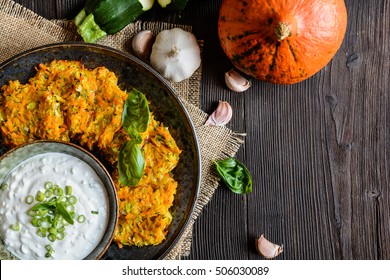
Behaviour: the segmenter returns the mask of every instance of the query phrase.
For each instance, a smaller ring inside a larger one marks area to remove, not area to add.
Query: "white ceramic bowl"
[[[111,243],[117,222],[118,216],[118,204],[115,186],[108,172],[95,156],[86,150],[74,144],[55,141],[37,141],[14,148],[8,151],[0,157],[0,185],[2,185],[11,171],[33,157],[40,155],[44,157],[48,153],[58,153],[73,157],[81,161],[81,165],[87,168],[78,173],[78,177],[83,177],[86,169],[90,170],[87,166],[91,167],[91,172],[95,172],[102,184],[102,192],[106,194],[105,205],[102,209],[105,217],[106,226],[101,225],[101,237],[96,246],[82,259],[97,259],[101,258]],[[0,247],[0,259],[6,259],[23,258],[24,255],[17,257],[9,251],[3,241]],[[62,162],[60,166],[54,166],[54,168],[61,169],[65,169],[66,162]],[[8,188],[0,192],[12,191],[11,184]],[[88,227],[95,226],[89,223]],[[17,188],[16,184],[12,188]],[[81,192],[85,192],[84,188]],[[23,200],[19,203],[23,204]],[[57,242],[59,247],[61,244]],[[23,215],[19,213],[16,214]]]

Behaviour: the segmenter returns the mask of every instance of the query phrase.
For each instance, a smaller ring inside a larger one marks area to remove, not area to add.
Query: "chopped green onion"
[[[43,193],[40,191],[38,191],[35,197],[36,200],[40,202],[43,202],[45,200],[45,196],[44,193]]]
[[[55,235],[57,234],[57,229],[54,227],[50,227],[48,230],[49,233]]]
[[[64,195],[63,194],[63,189],[57,186],[57,187],[54,188],[54,194],[58,196]]]
[[[30,210],[32,209],[28,210],[27,215],[31,217],[37,216],[36,215],[37,212],[34,210]]]
[[[52,188],[53,187],[53,183],[49,181],[47,182],[45,182],[44,186],[44,190],[45,188],[47,190]]]
[[[27,104],[29,105],[26,106],[27,109],[32,110],[36,108],[36,103],[35,102],[31,102]]]
[[[37,218],[38,217],[33,217],[32,221],[31,222],[34,227],[40,227],[42,222],[41,219]]]
[[[42,222],[46,222],[50,224],[52,223],[52,220],[50,216],[45,216],[42,218]]]
[[[77,201],[78,201],[76,196],[70,195],[72,196],[69,196],[67,201],[68,201],[69,204],[73,205],[77,203]]]
[[[39,226],[43,229],[47,229],[50,228],[51,224],[47,221],[41,221],[41,225]]]
[[[63,225],[62,224],[60,221],[61,220],[53,220],[52,225],[52,227],[57,228],[58,228]]]
[[[56,239],[56,235],[54,234],[49,234],[48,236],[48,240],[52,242],[54,242]]]
[[[43,216],[45,216],[49,211],[50,210],[44,209],[39,209],[36,211],[36,215]]]
[[[66,205],[66,209],[65,207],[66,211],[68,211],[70,213],[71,213],[75,211],[75,206],[73,205],[68,205],[67,207]]]
[[[14,223],[16,224],[11,225],[11,229],[15,231],[20,231],[20,226],[19,222]]]
[[[91,210],[91,213],[95,215],[97,215],[99,212],[95,210]]]
[[[46,245],[45,248],[47,250],[47,254],[46,252],[45,256],[47,258],[51,257],[54,251],[54,250],[51,245]]]
[[[46,237],[46,230],[40,229],[38,229],[36,233],[38,236],[43,238]]]
[[[126,212],[130,212],[132,207],[132,204],[130,203],[126,203],[125,208]]]
[[[56,238],[59,240],[63,240],[65,236],[65,233],[63,232],[59,232],[56,234]]]
[[[0,190],[5,190],[10,186],[6,183],[4,183],[0,185]]]
[[[35,199],[36,203],[26,212],[31,218],[31,224],[37,228],[36,234],[43,238],[47,238],[50,242],[54,242],[56,240],[62,240],[65,238],[66,234],[65,230],[67,225],[74,224],[76,207],[78,200],[76,196],[72,195],[73,191],[72,186],[66,186],[62,188],[48,181],[44,185],[44,189],[37,192],[35,196],[30,195],[25,198],[25,202],[28,204],[32,204]],[[50,245],[46,245],[46,258],[51,257],[54,251]],[[76,220],[80,223],[85,222],[86,218],[84,215],[79,215]],[[97,214],[99,211],[93,211],[91,212]]]
[[[72,186],[67,185],[66,187],[65,185],[65,194],[68,195],[72,195]]]
[[[56,213],[52,213],[54,214],[53,222],[59,222],[61,219],[61,215],[60,214],[55,212]]]
[[[64,233],[65,231],[65,226],[59,226],[61,227],[57,228],[57,233]]]
[[[81,214],[81,216],[80,214],[77,218],[77,221],[80,223],[84,223],[86,219],[86,217],[85,216]]]
[[[32,195],[28,195],[25,199],[25,203],[30,204],[32,204],[34,201],[34,197]]]
[[[53,194],[53,191],[49,189],[50,190],[46,190],[45,193],[44,192],[46,198],[50,198]]]

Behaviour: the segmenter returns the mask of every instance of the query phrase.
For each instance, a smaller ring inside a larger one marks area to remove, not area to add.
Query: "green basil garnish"
[[[252,179],[250,173],[244,165],[244,164],[234,158],[228,158],[219,161],[215,161],[216,168],[217,172],[223,181],[230,190],[235,193],[239,194],[243,194],[252,192]]]
[[[131,140],[122,144],[118,156],[118,163],[119,179],[122,184],[126,186],[135,186],[140,180],[143,174],[145,166],[145,162],[143,154],[137,142],[133,140]]]
[[[52,210],[54,211],[56,208],[56,201],[54,200],[47,202],[41,202],[34,205],[30,210],[33,211]]]
[[[126,142],[121,146],[118,157],[118,169],[120,182],[126,186],[134,186],[141,180],[145,166],[145,162],[143,154],[138,144],[142,143],[142,138],[140,134],[146,131],[149,125],[150,119],[150,112],[148,102],[144,94],[137,89],[133,88],[129,93],[125,103],[122,115],[122,124],[124,129],[128,134],[132,140]]]
[[[142,140],[139,134],[144,132],[147,130],[150,120],[150,112],[147,99],[143,93],[134,88],[129,92],[127,99],[125,103],[124,108],[122,115],[122,121],[123,127],[131,138],[139,143],[141,143]]]
[[[74,222],[69,212],[67,211],[65,206],[63,202],[57,202],[56,206],[57,213],[61,215],[66,222],[73,225],[74,223]]]
[[[35,204],[30,210],[31,211],[41,211],[50,210],[55,212],[53,213],[57,213],[64,218],[65,222],[66,221],[70,224],[74,224],[74,222],[70,214],[66,209],[66,208],[63,202],[60,202],[56,199],[54,201],[54,199],[48,202],[43,202]]]

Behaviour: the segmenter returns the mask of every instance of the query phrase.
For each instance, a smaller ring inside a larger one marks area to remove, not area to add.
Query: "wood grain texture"
[[[160,20],[193,25],[193,31],[198,39],[204,40],[202,88],[202,109],[209,114],[214,110],[219,99],[231,102],[235,115],[227,126],[235,131],[247,133],[246,141],[237,156],[251,171],[254,184],[252,193],[245,196],[235,195],[221,185],[195,224],[192,250],[189,259],[262,259],[255,251],[254,239],[262,234],[275,243],[284,244],[284,251],[277,259],[390,259],[390,174],[390,98],[390,0],[364,1],[347,0],[348,22],[347,32],[342,46],[332,61],[316,75],[301,83],[289,86],[273,85],[251,79],[253,84],[247,92],[238,94],[229,91],[224,84],[224,73],[232,67],[219,45],[217,29],[218,14],[221,1],[191,0],[186,9],[179,14],[169,13],[157,7],[143,16],[142,20]],[[17,2],[47,18],[72,18],[83,5],[84,1],[76,0],[15,0]]]

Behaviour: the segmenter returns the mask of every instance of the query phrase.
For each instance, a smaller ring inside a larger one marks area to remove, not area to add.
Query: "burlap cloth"
[[[205,126],[205,121],[208,115],[200,109],[200,90],[202,70],[201,66],[191,78],[179,83],[170,83],[183,101],[195,126],[201,151],[202,163],[202,169],[201,188],[197,204],[188,226],[182,237],[172,251],[167,255],[165,259],[179,259],[184,256],[188,256],[191,248],[192,231],[194,222],[201,212],[202,208],[208,203],[218,186],[219,180],[212,165],[212,161],[230,156],[234,156],[243,142],[244,135],[236,133],[225,127]],[[59,20],[49,21],[18,4],[10,0],[0,0],[0,63],[13,56],[28,49],[51,43],[71,41],[81,41],[71,21]],[[168,23],[156,22],[144,22],[138,21],[129,25],[119,33],[107,37],[97,43],[109,46],[132,54],[131,39],[138,31],[149,29],[156,33],[162,30],[178,27],[188,31],[192,30],[191,26],[176,25]],[[203,41],[199,41],[201,48]]]

